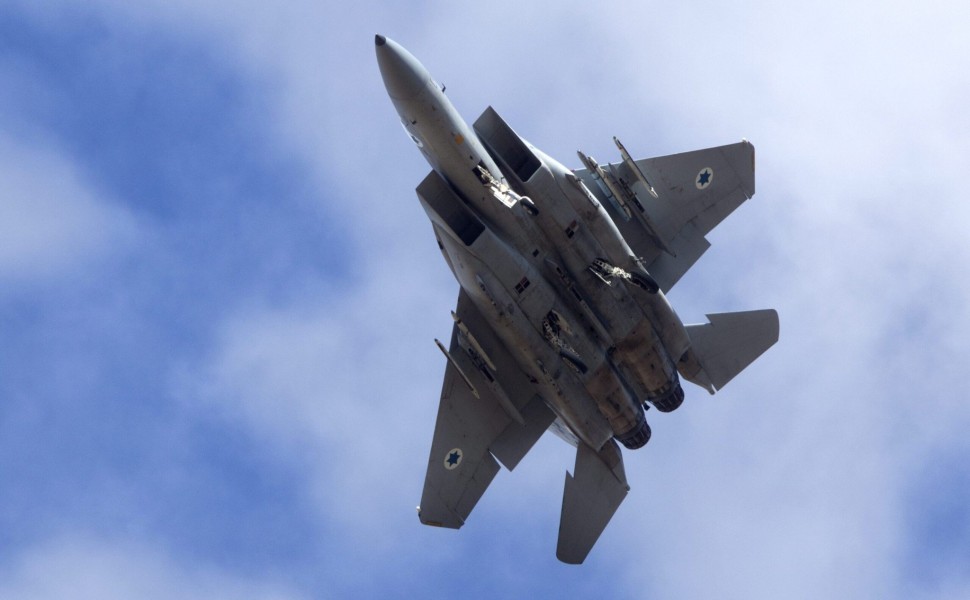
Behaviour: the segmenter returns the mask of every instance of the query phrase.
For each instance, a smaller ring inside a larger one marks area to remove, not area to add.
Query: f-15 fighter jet
[[[779,324],[775,310],[709,314],[707,324],[684,325],[664,296],[710,246],[704,236],[754,193],[755,150],[749,142],[636,161],[615,137],[621,160],[603,165],[579,151],[582,168],[570,170],[522,139],[491,106],[469,127],[423,65],[398,43],[377,34],[376,55],[384,84],[407,134],[433,168],[416,189],[443,256],[460,285],[450,344],[436,343],[448,360],[418,517],[425,524],[460,529],[502,464],[511,471],[546,430],[551,430],[577,448],[574,472],[566,475],[556,557],[567,563],[582,563],[629,490],[619,445],[638,450],[651,438],[645,410],[674,411],[684,402],[683,379],[714,394],[778,340]]]

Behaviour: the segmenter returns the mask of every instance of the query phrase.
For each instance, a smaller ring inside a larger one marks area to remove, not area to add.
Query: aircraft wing
[[[419,512],[421,523],[457,529],[461,527],[499,470],[499,462],[512,470],[555,419],[555,415],[533,391],[533,386],[465,292],[461,290],[457,303],[456,318],[448,351],[448,359]]]
[[[755,148],[750,142],[743,141],[735,144],[677,154],[633,161],[641,173],[637,173],[624,161],[607,165],[603,168],[629,186],[636,194],[637,202],[628,202],[629,218],[610,201],[587,169],[574,171],[603,204],[634,251],[666,293],[710,246],[704,236],[755,192]],[[637,175],[642,175],[653,187],[659,198],[653,198]]]

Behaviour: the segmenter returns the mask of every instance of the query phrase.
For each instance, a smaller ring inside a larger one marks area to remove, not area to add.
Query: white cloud
[[[60,600],[66,598],[81,600],[129,600],[133,598],[148,600],[177,598],[186,600],[220,598],[239,600],[295,600],[301,597],[282,585],[261,580],[257,577],[229,574],[217,568],[203,566],[193,561],[178,558],[150,546],[125,540],[105,540],[82,535],[60,537],[32,546],[9,563],[0,566],[0,596],[9,600]]]
[[[457,286],[450,285],[440,272],[410,269],[411,263],[429,258],[421,251],[362,263],[358,282],[342,290],[309,287],[303,299],[295,306],[242,308],[227,318],[209,360],[176,382],[188,397],[206,397],[232,420],[238,420],[278,447],[294,456],[316,456],[310,461],[315,477],[309,492],[318,496],[325,513],[345,515],[349,520],[353,514],[389,515],[396,505],[414,507],[420,487],[421,460],[408,463],[416,454],[423,454],[433,424],[442,366],[431,338],[450,334],[448,312],[453,306]],[[353,527],[380,527],[381,518],[356,520]]]
[[[254,298],[229,311],[209,361],[180,381],[191,394],[211,397],[232,418],[276,446],[319,465],[310,473],[325,518],[343,522],[344,533],[389,531],[382,544],[405,545],[398,522],[401,504],[411,506],[419,494],[443,364],[429,340],[447,336],[454,289],[410,189],[427,169],[399,132],[370,48],[373,32],[399,38],[449,86],[449,94],[470,121],[486,103],[494,103],[532,141],[568,163],[577,144],[600,158],[610,153],[610,134],[643,152],[680,150],[749,136],[759,148],[759,194],[714,235],[716,245],[673,295],[684,317],[698,317],[703,311],[777,305],[783,318],[781,344],[712,400],[693,388],[681,413],[654,417],[655,441],[644,452],[629,453],[628,472],[634,489],[596,552],[624,564],[632,586],[659,591],[661,596],[891,596],[907,543],[902,498],[914,484],[912,475],[937,447],[961,442],[970,414],[958,393],[968,355],[970,291],[961,277],[970,259],[962,227],[968,215],[960,180],[969,153],[965,107],[969,94],[966,39],[953,29],[960,8],[932,2],[906,8],[858,3],[779,8],[767,3],[722,9],[710,3],[687,3],[670,10],[600,5],[495,7],[496,14],[519,14],[520,7],[532,18],[487,18],[448,2],[408,15],[387,7],[339,11],[320,3],[299,3],[269,10],[263,4],[159,3],[141,18],[216,30],[240,63],[281,83],[279,112],[266,117],[276,122],[283,143],[302,148],[305,159],[331,178],[332,209],[355,233],[361,252],[355,278],[339,290],[309,286],[303,301],[287,306],[266,306]],[[526,524],[538,491],[489,501],[496,493],[511,491],[504,481],[488,494],[485,501],[499,503]],[[941,596],[968,584],[959,578],[946,581]]]
[[[15,280],[42,280],[63,275],[69,270],[85,268],[91,261],[119,252],[135,239],[137,225],[131,214],[124,208],[107,200],[79,173],[70,157],[64,156],[51,147],[45,147],[8,136],[0,136],[0,181],[4,182],[0,202],[0,279]]]

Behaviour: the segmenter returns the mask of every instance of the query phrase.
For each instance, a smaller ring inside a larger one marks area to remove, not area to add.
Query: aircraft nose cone
[[[388,93],[391,97],[400,100],[408,100],[424,90],[430,78],[430,74],[418,60],[400,45],[384,36],[376,35],[375,39],[377,59],[381,74]]]

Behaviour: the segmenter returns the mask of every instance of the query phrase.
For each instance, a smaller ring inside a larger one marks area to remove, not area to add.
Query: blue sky
[[[363,596],[493,597],[514,595],[771,598],[963,598],[970,594],[970,407],[962,390],[970,347],[970,247],[963,232],[970,216],[960,175],[970,154],[970,43],[958,28],[970,15],[963,4],[824,3],[791,8],[773,3],[497,3],[494,15],[458,3],[382,4],[211,2],[96,2],[0,3],[0,575],[2,598],[305,598]],[[502,472],[460,532],[421,527],[415,517],[444,365],[431,340],[448,336],[456,289],[412,191],[428,168],[401,130],[376,68],[372,36],[379,31],[400,42],[425,63],[469,121],[490,104],[535,145],[571,166],[578,147],[602,161],[614,157],[613,134],[637,155],[656,155],[749,139],[758,147],[758,194],[710,236],[713,247],[670,296],[685,321],[700,321],[705,313],[775,306],[783,319],[781,342],[715,397],[693,388],[679,412],[654,417],[651,445],[626,457],[631,493],[583,567],[562,566],[553,557],[564,472],[572,466],[572,448],[547,435],[513,473]]]

